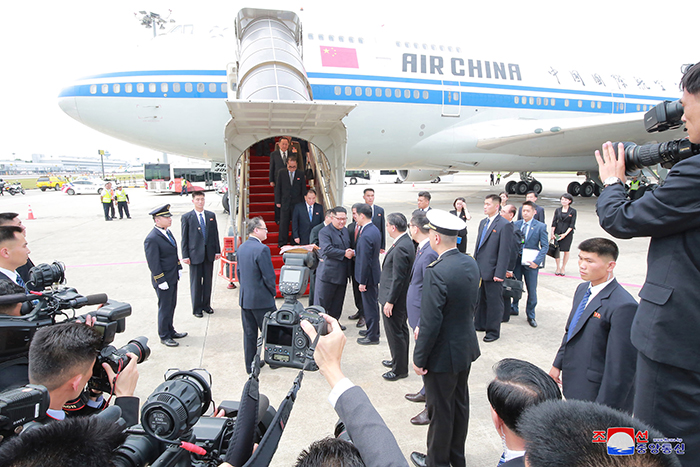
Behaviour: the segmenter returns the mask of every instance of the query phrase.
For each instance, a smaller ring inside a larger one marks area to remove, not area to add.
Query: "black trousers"
[[[504,314],[503,291],[503,282],[489,281],[482,280],[475,319],[475,329],[486,331],[486,336],[498,338],[500,335],[500,325]]]
[[[156,286],[155,289],[158,299],[158,333],[160,338],[163,339],[172,338],[172,335],[176,332],[173,326],[173,319],[177,301],[177,280],[173,283],[168,283],[169,287],[167,290],[162,290]]]
[[[391,359],[393,363],[392,369],[396,375],[404,375],[408,373],[408,355],[410,334],[407,323],[407,312],[405,304],[396,304],[392,311],[392,317],[387,317],[383,312],[383,304],[380,304],[380,312],[381,313],[387,340],[391,353]]]
[[[286,208],[284,206],[280,208],[279,223],[279,233],[278,244],[280,247],[289,244],[290,223],[291,224],[293,205]]]
[[[213,262],[204,261],[203,263],[189,265],[190,279],[190,288],[193,313],[202,312],[205,310],[211,310],[211,295],[213,276]]]
[[[423,376],[425,387],[426,403],[430,420],[427,439],[427,465],[433,467],[466,467],[465,444],[467,435],[469,415],[469,403],[468,384],[467,384],[470,368],[458,373],[441,373],[429,371]]]
[[[341,316],[346,290],[347,282],[340,284],[335,284],[320,280],[317,280],[315,295],[316,293],[315,304],[319,305],[324,308],[327,314],[338,320]]]
[[[694,372],[651,360],[639,352],[637,359],[635,382],[634,417],[659,429],[666,438],[682,438],[685,445],[685,454],[677,456],[684,467],[697,466],[700,456],[700,373]]]
[[[269,309],[249,309],[241,308],[241,318],[244,335],[244,352],[245,368],[247,373],[251,374],[251,365],[257,351],[258,341],[258,331],[262,331],[262,326],[264,317],[267,312],[277,309],[274,307]]]
[[[118,204],[118,208],[120,219],[122,219],[125,213],[127,218],[130,218],[130,215],[128,207],[128,203],[125,201],[119,201]]]
[[[309,289],[308,304],[310,305],[314,305],[315,293],[316,271],[316,269],[314,269],[310,271],[309,280]]]
[[[104,212],[105,220],[109,220],[114,215],[109,212],[114,210],[112,203],[102,203]]]
[[[380,335],[379,328],[379,316],[378,293],[378,284],[368,284],[365,292],[361,292],[362,300],[362,306],[367,327],[367,338],[373,341],[378,340]]]

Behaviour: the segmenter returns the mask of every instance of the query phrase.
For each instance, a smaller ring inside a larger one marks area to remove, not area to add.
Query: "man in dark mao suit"
[[[364,317],[367,324],[367,332],[364,337],[358,338],[357,342],[362,345],[375,345],[379,343],[379,320],[378,297],[378,285],[380,280],[381,272],[379,261],[379,257],[381,246],[381,235],[378,229],[371,221],[372,212],[370,206],[366,204],[360,204],[356,206],[357,216],[357,225],[360,230],[358,234],[355,255],[355,277],[359,285],[358,289],[362,295]]]
[[[394,242],[387,252],[382,267],[379,288],[379,302],[383,317],[385,331],[391,354],[391,360],[383,362],[384,366],[390,367],[391,370],[383,374],[383,378],[389,381],[394,381],[408,376],[408,355],[410,335],[407,324],[407,310],[406,306],[407,292],[410,281],[410,273],[415,257],[413,242],[407,232],[407,221],[404,215],[400,213],[392,213],[387,216],[386,223],[386,228]]]
[[[482,281],[480,290],[479,301],[475,322],[476,330],[485,331],[484,342],[492,342],[500,337],[500,327],[504,311],[503,290],[502,286],[510,260],[510,255],[513,244],[513,225],[499,214],[500,198],[497,194],[487,195],[484,204],[484,212],[488,217],[480,222],[475,248],[474,257],[478,263]]]
[[[351,260],[354,254],[350,246],[349,235],[344,225],[347,220],[347,212],[344,207],[340,206],[333,209],[331,224],[320,230],[319,235],[319,242],[321,257],[317,268],[315,292],[316,296],[315,303],[323,307],[328,315],[338,320],[342,312],[348,278],[350,274]]]
[[[521,259],[523,244],[523,232],[514,228],[513,243],[511,250],[510,260],[507,268],[506,277],[511,278],[515,276],[514,272]],[[508,297],[504,297],[504,311],[502,319],[502,322],[509,322],[511,314],[514,315],[519,314],[512,309],[512,298]],[[512,223],[517,212],[515,206],[509,204],[501,207],[500,215],[508,221]]]
[[[582,279],[587,280],[577,288],[562,342],[549,374],[559,382],[560,375],[565,398],[592,401],[632,413],[634,396],[634,380],[637,352],[630,340],[630,331],[638,304],[628,292],[613,278],[613,272],[619,252],[617,245],[610,240],[602,238],[591,238],[579,244],[579,268]]]
[[[278,172],[275,188],[275,204],[280,209],[279,232],[278,246],[281,247],[289,243],[289,233],[293,210],[295,205],[303,202],[306,189],[306,181],[303,171],[297,169],[297,159],[293,156],[289,156],[287,162],[287,168]]]
[[[309,244],[313,244],[319,247],[319,234],[320,230],[331,223],[332,210],[328,208],[325,212],[325,217],[323,222],[317,225],[312,228],[309,237]],[[309,285],[309,290],[308,305],[315,305],[315,287],[317,268],[310,270]],[[320,256],[320,251],[318,253]]]
[[[669,172],[663,185],[652,191],[647,191],[633,202],[627,200],[623,184],[625,180],[624,157],[617,158],[612,144],[608,141],[603,148],[603,157],[596,153],[601,178],[605,186],[596,204],[600,226],[616,238],[650,237],[646,281],[639,294],[641,300],[631,329],[631,341],[638,351],[635,385],[634,416],[662,431],[665,436],[682,438],[686,446],[686,454],[679,457],[684,466],[696,465],[700,454],[700,356],[700,313],[697,306],[700,301],[700,260],[697,255],[700,250],[700,192],[697,187],[700,176],[700,158],[696,155],[677,163]],[[685,123],[689,142],[700,145],[700,64],[694,64],[681,79],[683,90],[681,101],[684,111],[682,119]]]
[[[202,318],[204,312],[211,314],[213,310],[211,306],[211,296],[213,277],[214,261],[219,260],[221,250],[216,216],[213,212],[204,210],[205,196],[204,191],[194,191],[192,195],[193,210],[184,214],[181,219],[181,229],[182,233],[181,242],[183,263],[189,265],[190,281],[190,290],[193,314],[197,317]]]
[[[417,452],[411,453],[411,460],[417,465],[465,467],[466,463],[464,452],[469,418],[469,399],[467,382],[471,364],[480,354],[479,347],[474,327],[473,315],[478,295],[479,279],[479,269],[474,259],[459,252],[456,246],[457,234],[467,226],[464,221],[445,211],[433,209],[427,213],[430,229],[430,244],[439,255],[438,260],[427,267],[424,278],[420,325],[414,353],[414,369],[417,374],[424,376],[428,413],[430,424],[428,432],[428,449],[427,456]]]
[[[246,371],[250,374],[252,362],[257,351],[258,331],[262,329],[263,318],[266,312],[276,310],[275,300],[276,292],[276,277],[271,258],[270,248],[262,243],[267,237],[268,230],[262,218],[257,217],[247,221],[246,228],[249,238],[240,245],[237,251],[237,272],[240,283],[239,296],[239,305],[241,309],[241,318],[244,335],[244,355]]]
[[[289,141],[282,137],[279,142],[279,149],[273,151],[270,155],[269,178],[270,185],[274,187],[276,183],[278,171],[282,170],[286,167],[288,156],[292,154],[289,150]]]
[[[366,324],[363,311],[362,310],[362,296],[359,290],[359,285],[355,277],[355,258],[353,258],[351,266],[351,275],[353,291],[353,297],[356,310],[357,312],[347,317],[351,320],[357,320],[356,327],[360,328],[364,328]],[[351,248],[355,251],[357,238],[360,229],[356,222],[357,215],[356,208],[357,204],[363,204],[361,203],[356,203],[352,208],[352,220],[354,221],[347,225],[348,232],[350,237]]]
[[[304,202],[297,204],[294,208],[292,219],[292,230],[295,243],[301,245],[308,245],[310,242],[310,231],[317,225],[323,223],[324,215],[322,206],[316,202],[316,193],[314,189],[309,189],[304,196]]]
[[[173,326],[173,318],[177,300],[177,286],[182,267],[178,258],[176,241],[169,229],[172,223],[172,216],[169,210],[170,205],[167,204],[149,213],[154,219],[155,226],[147,236],[144,242],[145,255],[151,274],[152,283],[158,298],[158,333],[162,343],[167,346],[174,347],[179,345],[174,339],[184,338],[188,333],[177,333]]]
[[[374,188],[366,188],[363,192],[363,198],[365,203],[369,205],[372,211],[372,222],[379,230],[381,234],[381,248],[380,253],[384,253],[386,242],[385,212],[383,208],[375,204],[374,205],[375,193]]]

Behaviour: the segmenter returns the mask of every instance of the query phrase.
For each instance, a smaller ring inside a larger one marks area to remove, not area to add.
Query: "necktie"
[[[175,238],[169,230],[166,230],[167,235],[170,241],[173,246],[176,246]]]
[[[16,275],[16,281],[19,286],[22,286],[27,292],[27,288],[26,285],[24,281],[19,274],[18,272]]]
[[[480,249],[483,244],[483,242],[484,242],[487,235],[489,225],[489,221],[487,218],[487,222],[483,229],[482,234],[480,240],[479,247]]]
[[[199,221],[201,228],[202,233],[205,238],[206,238],[205,223],[203,215],[203,213],[199,213]]]
[[[574,330],[584,311],[590,297],[591,293],[591,288],[589,287],[586,292],[573,317],[569,326],[567,337],[567,343],[571,339]]]
[[[356,244],[359,234],[360,230],[361,230],[359,226],[357,224],[355,227],[354,238],[355,236],[355,242]]]
[[[289,172],[290,184],[293,185],[293,182],[294,172],[289,171],[291,172]]]
[[[308,208],[309,220],[312,221],[313,212],[312,211],[312,206],[309,206]]]
[[[528,236],[529,230],[529,223],[525,223],[523,226],[522,230],[524,234],[524,238],[526,241]]]

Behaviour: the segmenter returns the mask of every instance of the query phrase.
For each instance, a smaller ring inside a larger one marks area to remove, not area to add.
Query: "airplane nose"
[[[68,115],[74,119],[82,123],[78,110],[76,100],[72,91],[74,87],[70,86],[62,90],[59,96],[59,107]]]

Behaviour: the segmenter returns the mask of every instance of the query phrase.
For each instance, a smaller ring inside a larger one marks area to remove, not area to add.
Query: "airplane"
[[[644,130],[643,115],[660,101],[678,99],[678,85],[631,76],[538,66],[522,61],[504,61],[479,55],[477,50],[435,41],[419,42],[326,30],[325,26],[292,11],[246,8],[239,10],[233,30],[215,30],[200,43],[191,32],[193,27],[180,25],[151,41],[156,50],[130,57],[132,63],[124,68],[79,79],[61,91],[58,103],[66,114],[91,128],[123,140],[163,152],[226,163],[231,192],[236,192],[234,172],[257,141],[286,134],[310,142],[317,153],[325,193],[341,204],[345,169],[370,170],[395,169],[402,181],[426,181],[461,171],[497,171],[520,174],[520,181],[510,180],[505,187],[510,193],[540,192],[543,186],[531,174],[540,171],[573,171],[586,175],[586,183],[572,182],[567,191],[587,197],[598,193],[601,187],[593,152],[608,140],[644,144],[682,138],[681,129],[648,135]]]

